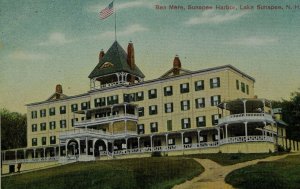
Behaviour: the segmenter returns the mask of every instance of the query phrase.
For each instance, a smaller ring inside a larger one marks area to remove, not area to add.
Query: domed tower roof
[[[128,64],[128,56],[124,49],[121,47],[117,41],[115,41],[105,54],[103,53],[100,54],[104,56],[100,58],[98,65],[97,63],[97,65],[93,70],[88,77],[91,79],[94,78],[102,76],[119,72],[124,72],[143,78],[145,77],[143,73],[141,71],[135,63],[133,67]]]

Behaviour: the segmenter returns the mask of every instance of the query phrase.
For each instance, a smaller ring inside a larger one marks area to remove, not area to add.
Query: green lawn
[[[298,155],[296,156],[289,156],[281,160],[270,162],[261,162],[255,165],[249,166],[232,172],[226,177],[225,181],[230,184],[237,188],[246,189],[260,189],[265,188],[280,189],[284,188],[285,189],[300,189],[300,156]]]
[[[155,158],[127,159],[121,160],[99,161],[94,162],[78,163],[71,164],[39,171],[13,176],[2,178],[2,189],[17,189],[21,188],[34,189],[61,189],[65,188],[76,189],[85,189],[90,188],[94,189],[127,188],[133,189],[134,188],[170,188],[176,184],[183,182],[188,179],[190,179],[204,171],[203,167],[193,160],[181,157],[159,157]]]
[[[238,163],[244,162],[252,160],[264,158],[274,155],[279,155],[277,154],[266,153],[248,154],[238,153],[232,154],[222,153],[218,153],[216,154],[202,154],[188,155],[187,157],[197,158],[202,159],[209,159],[218,163],[225,166],[228,165],[232,165]]]

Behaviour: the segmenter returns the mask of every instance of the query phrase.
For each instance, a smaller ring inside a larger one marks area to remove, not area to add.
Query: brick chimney
[[[176,55],[173,61],[173,75],[179,75],[181,67],[181,62],[178,55]]]
[[[99,54],[99,63],[102,58],[103,58],[105,54],[103,49],[102,48]]]
[[[134,50],[133,43],[130,41],[127,48],[127,62],[129,66],[131,69],[135,69],[135,63]]]
[[[55,90],[56,95],[56,99],[60,99],[61,95],[62,93],[63,95],[63,91],[62,86],[63,85],[57,84]]]

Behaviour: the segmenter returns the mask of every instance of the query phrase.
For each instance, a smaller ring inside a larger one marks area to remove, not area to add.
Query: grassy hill
[[[141,188],[145,189],[152,188],[170,188],[176,184],[180,183],[197,175],[204,171],[203,167],[192,159],[181,157],[159,157],[155,158],[149,158],[133,159],[117,160],[76,163],[48,169],[2,178],[2,189],[61,189],[65,188],[80,189],[84,188],[87,189],[111,189],[118,188],[127,189]]]
[[[300,189],[300,155],[293,155],[283,159],[271,162],[261,162],[257,164],[233,171],[226,177],[225,181],[230,184],[237,188],[246,189],[259,189],[263,188],[282,189],[282,188],[287,189]]]

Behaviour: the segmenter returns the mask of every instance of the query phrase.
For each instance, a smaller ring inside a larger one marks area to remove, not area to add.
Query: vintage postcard
[[[300,179],[300,61],[300,1],[295,0],[7,0],[0,0],[0,110],[1,140],[1,188],[6,189],[30,188],[34,189],[47,188],[148,188],[208,189],[239,188],[299,188]]]

